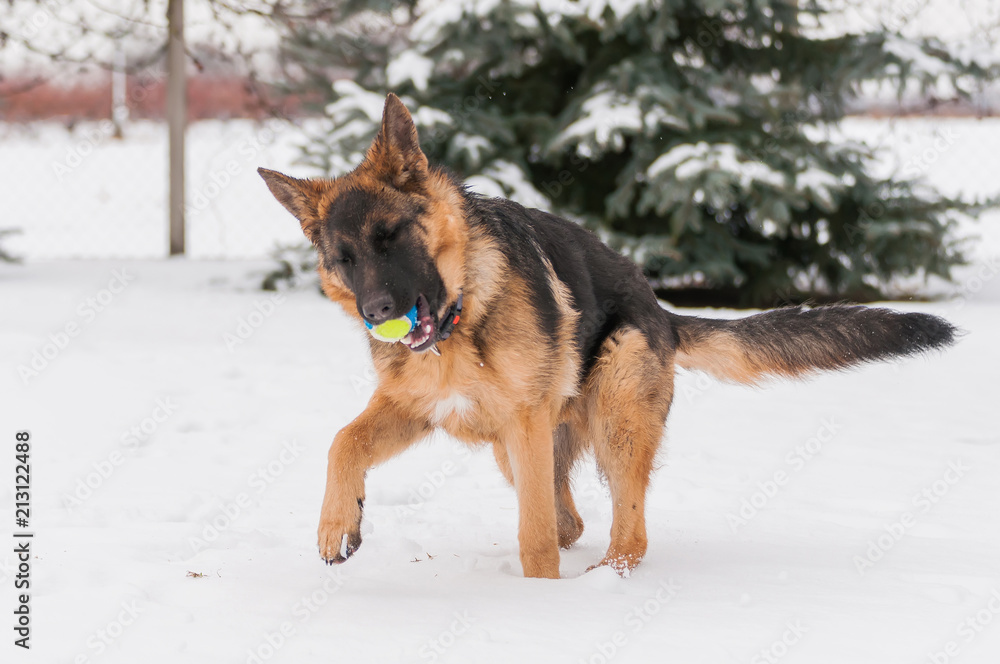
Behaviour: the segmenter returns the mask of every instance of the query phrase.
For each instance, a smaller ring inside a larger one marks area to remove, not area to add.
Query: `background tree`
[[[836,124],[867,84],[890,86],[901,95],[914,90],[961,98],[998,74],[996,63],[985,56],[957,55],[937,40],[908,40],[887,29],[821,36],[830,18],[816,3],[792,0],[720,0],[481,2],[455,0],[423,3],[338,2],[299,18],[282,3],[274,14],[283,30],[282,55],[289,80],[326,93],[326,125],[306,142],[304,160],[332,176],[354,168],[375,132],[386,92],[396,91],[412,110],[428,157],[457,171],[483,193],[506,196],[574,218],[601,233],[607,242],[636,260],[669,299],[685,289],[699,289],[700,299],[763,306],[809,298],[867,300],[884,295],[895,277],[948,274],[963,258],[952,229],[956,215],[976,211],[974,204],[941,196],[907,172],[887,180],[872,175],[872,154],[862,146],[837,138]]]

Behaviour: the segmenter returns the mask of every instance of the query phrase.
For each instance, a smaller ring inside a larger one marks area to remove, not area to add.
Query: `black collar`
[[[438,340],[444,340],[450,337],[452,331],[459,322],[463,304],[463,295],[460,291],[456,303],[451,306],[446,313],[438,329]]]

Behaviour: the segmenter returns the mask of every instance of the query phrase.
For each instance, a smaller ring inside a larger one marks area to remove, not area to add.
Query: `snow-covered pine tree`
[[[764,306],[810,298],[866,300],[882,295],[893,278],[918,274],[946,276],[963,258],[951,233],[955,215],[973,210],[966,202],[945,198],[920,182],[902,177],[886,180],[871,175],[871,154],[861,145],[835,140],[837,123],[864,83],[879,82],[900,91],[945,86],[961,97],[977,83],[997,76],[996,65],[953,54],[933,40],[910,41],[888,31],[820,37],[816,29],[825,13],[809,0],[507,0],[433,0],[397,5],[381,2],[334,3],[338,10],[285,21],[284,57],[314,93],[319,82],[352,72],[328,87],[325,128],[306,142],[305,160],[332,176],[355,167],[376,131],[386,92],[398,93],[413,113],[428,158],[455,170],[483,194],[504,196],[574,218],[600,232],[608,243],[638,261],[669,300],[669,289],[703,288],[743,305]]]

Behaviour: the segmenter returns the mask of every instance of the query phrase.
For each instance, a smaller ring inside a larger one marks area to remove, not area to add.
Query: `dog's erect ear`
[[[275,171],[262,168],[256,169],[276,199],[293,215],[300,221],[304,233],[310,240],[314,240],[314,232],[317,226],[318,217],[317,204],[320,192],[315,182],[311,180],[294,178]]]
[[[394,187],[402,191],[415,191],[423,188],[428,174],[428,160],[420,148],[418,134],[410,113],[398,97],[390,93],[386,98],[380,130],[373,143],[366,160]]]

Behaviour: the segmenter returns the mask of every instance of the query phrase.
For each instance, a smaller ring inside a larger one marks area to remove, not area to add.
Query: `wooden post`
[[[127,86],[126,55],[122,45],[118,44],[115,51],[111,82],[112,100],[112,121],[114,125],[114,138],[123,138],[123,127],[129,116],[129,111],[127,103]]]
[[[185,253],[185,222],[184,213],[185,199],[184,195],[185,179],[184,165],[185,155],[184,147],[187,116],[187,106],[185,60],[183,0],[169,0],[167,13],[169,38],[167,59],[168,65],[168,74],[166,96],[166,111],[169,139],[169,255],[181,255]]]

